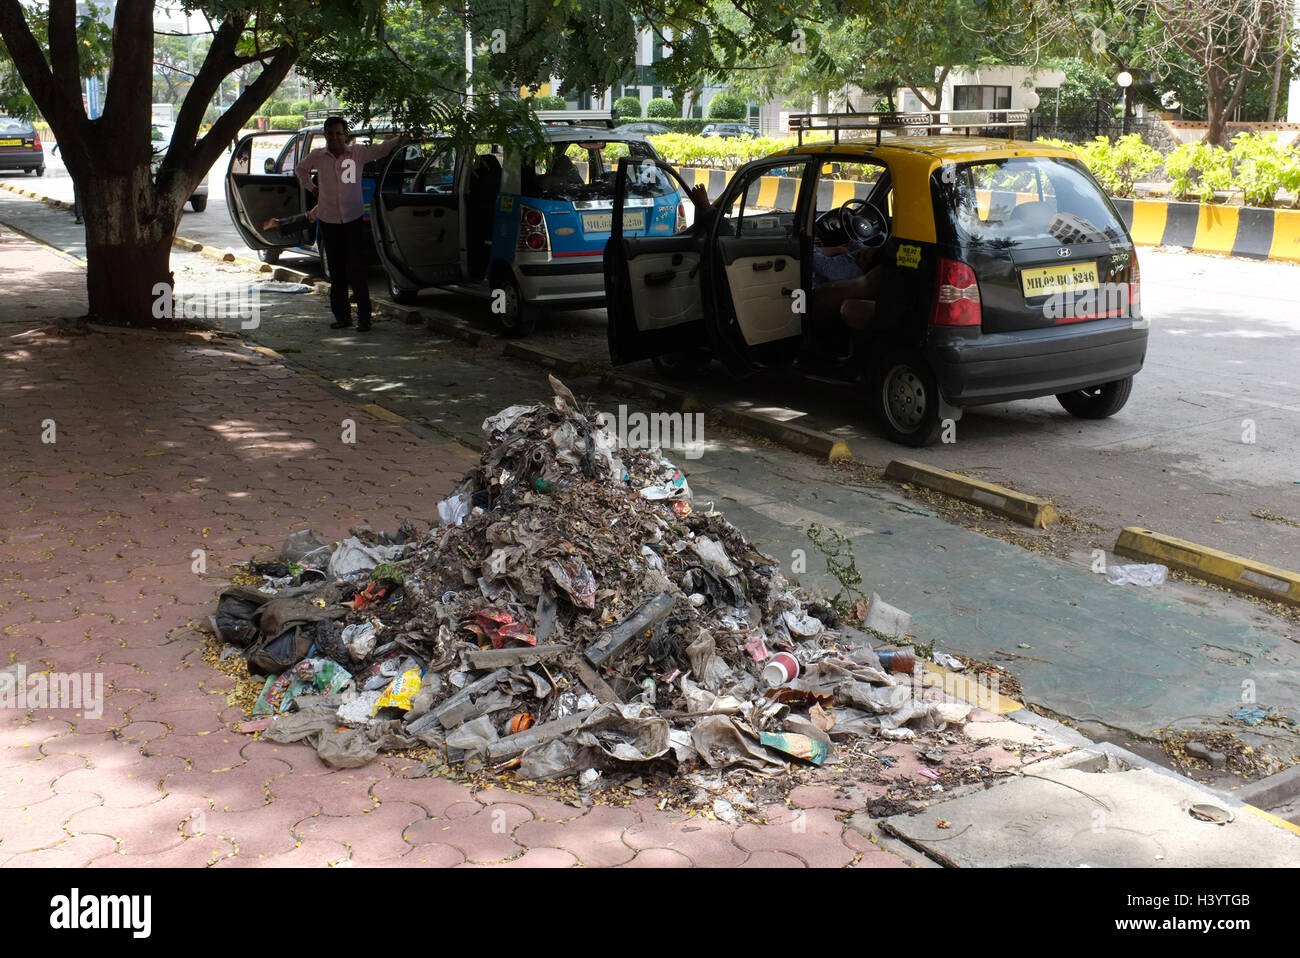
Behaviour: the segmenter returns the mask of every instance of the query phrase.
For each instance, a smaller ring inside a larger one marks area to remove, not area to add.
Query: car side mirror
[[[276,172],[276,166],[275,159],[271,157],[267,157],[264,162],[264,171],[269,174]]]

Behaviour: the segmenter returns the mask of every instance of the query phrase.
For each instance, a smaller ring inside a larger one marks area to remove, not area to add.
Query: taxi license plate
[[[612,228],[613,213],[582,214],[584,233],[603,232],[610,232]],[[645,228],[645,211],[632,211],[623,213],[623,229],[626,231],[641,230]]]
[[[20,139],[0,139],[0,147],[7,147],[22,146],[24,142]]]
[[[1022,291],[1026,298],[1045,296],[1060,292],[1069,292],[1098,288],[1097,265],[1091,262],[1021,270]]]

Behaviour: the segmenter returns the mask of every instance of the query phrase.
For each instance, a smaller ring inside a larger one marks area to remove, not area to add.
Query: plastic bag
[[[443,526],[448,526],[452,525],[459,526],[470,512],[470,495],[462,493],[448,498],[438,503],[437,510],[439,518]]]
[[[399,559],[405,549],[403,544],[384,546],[366,546],[355,536],[342,541],[329,560],[328,569],[329,573],[336,578],[343,579],[374,569],[379,563]]]
[[[576,738],[578,743],[597,747],[608,756],[623,761],[639,762],[652,760],[665,754],[670,749],[669,726],[666,720],[659,717],[653,707],[642,701],[628,704],[607,703],[598,707],[583,724]]]
[[[392,707],[400,709],[404,712],[409,711],[422,686],[421,669],[413,668],[406,671],[393,680],[379,698],[371,715],[375,715],[380,708]]]
[[[1161,585],[1167,580],[1168,569],[1164,564],[1148,563],[1136,563],[1124,565],[1109,565],[1105,572],[1106,578],[1109,583],[1118,585],[1131,584],[1146,587]]]

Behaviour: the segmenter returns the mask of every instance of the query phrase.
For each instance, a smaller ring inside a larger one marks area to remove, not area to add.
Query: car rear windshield
[[[1104,193],[1076,161],[1051,157],[1020,157],[942,167],[934,174],[945,209],[939,219],[946,218],[959,244],[995,248],[1031,248],[1095,242],[1126,242],[1126,231]]]
[[[6,117],[0,117],[0,136],[30,136],[35,132],[33,124],[28,121]]]
[[[597,139],[554,143],[544,157],[533,163],[525,162],[522,173],[522,193],[527,196],[573,202],[579,206],[588,202],[608,202],[613,200],[615,179],[619,160],[626,157],[644,160],[655,160],[658,156],[646,142],[639,140],[623,140],[608,137]]]

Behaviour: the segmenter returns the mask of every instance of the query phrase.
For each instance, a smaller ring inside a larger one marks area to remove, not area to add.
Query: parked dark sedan
[[[44,174],[45,168],[44,154],[39,135],[30,121],[0,115],[0,169],[16,169],[24,171],[34,171],[38,177]]]

